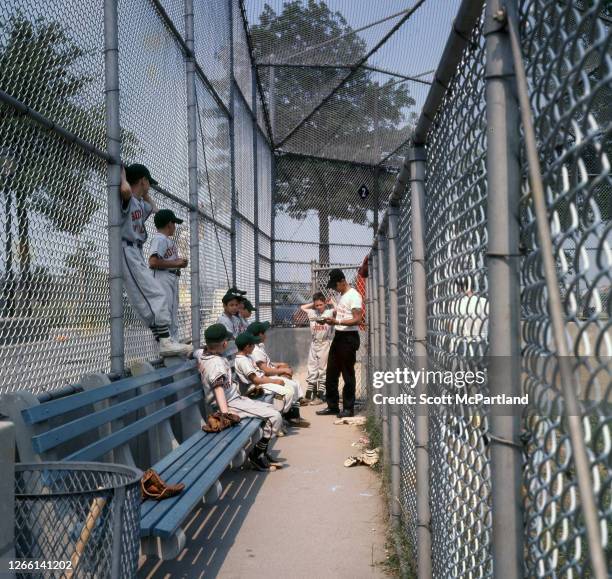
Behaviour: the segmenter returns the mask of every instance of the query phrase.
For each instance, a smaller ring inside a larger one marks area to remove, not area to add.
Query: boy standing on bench
[[[213,392],[218,410],[223,413],[231,412],[243,418],[260,418],[263,422],[263,436],[251,450],[248,457],[251,464],[256,470],[269,471],[271,466],[278,467],[282,465],[268,454],[268,446],[271,438],[277,434],[282,426],[282,418],[279,412],[269,404],[251,399],[240,395],[238,385],[233,379],[230,365],[224,354],[232,335],[222,324],[214,324],[206,329],[204,334],[206,345],[204,349],[197,350],[194,354],[198,364],[203,386]]]
[[[309,425],[299,417],[299,404],[296,409],[295,389],[286,385],[281,378],[268,377],[256,365],[251,356],[256,345],[260,343],[260,337],[247,333],[242,333],[235,339],[238,350],[235,360],[235,369],[238,380],[249,387],[256,386],[261,386],[265,392],[282,396],[283,402],[282,414],[291,426],[302,427]]]

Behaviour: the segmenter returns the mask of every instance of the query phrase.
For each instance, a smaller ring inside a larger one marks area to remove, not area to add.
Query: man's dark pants
[[[356,354],[360,345],[359,331],[336,331],[334,338],[330,347],[328,359],[326,379],[326,398],[329,409],[339,409],[339,393],[338,388],[340,374],[344,380],[343,396],[343,410],[354,410],[356,384],[355,371]]]

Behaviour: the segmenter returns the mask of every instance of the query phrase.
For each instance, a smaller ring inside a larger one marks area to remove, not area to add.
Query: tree
[[[327,149],[345,146],[348,152],[364,151],[375,143],[372,157],[377,161],[384,156],[383,143],[398,142],[406,138],[406,129],[396,128],[414,121],[414,114],[409,110],[415,103],[404,83],[397,83],[396,78],[382,81],[368,70],[359,68],[325,106],[319,109],[287,143],[288,150],[324,156]],[[293,218],[303,219],[309,211],[316,211],[319,221],[319,262],[329,264],[329,219],[346,219],[361,224],[367,223],[367,209],[373,209],[377,200],[372,189],[377,187],[383,191],[385,183],[374,185],[374,167],[370,170],[361,166],[293,156],[282,156],[277,173],[277,207]],[[261,14],[259,24],[252,26],[250,33],[256,57],[259,61],[282,63],[284,57],[292,64],[309,64],[353,65],[367,54],[367,46],[364,40],[352,31],[345,18],[338,12],[332,12],[324,1],[312,0],[287,0],[280,15],[267,4]],[[275,101],[269,105],[275,109],[275,141],[279,141],[326,97],[351,72],[345,68],[298,68],[275,66],[267,96]],[[358,188],[368,182],[372,193],[365,203],[358,196]],[[383,181],[387,181],[387,171],[383,168],[380,173]],[[327,44],[313,50],[306,49],[322,43]]]
[[[21,316],[31,311],[32,287],[30,232],[30,217],[34,213],[44,216],[55,230],[75,235],[80,234],[101,205],[91,188],[92,179],[105,173],[105,164],[90,161],[84,151],[75,145],[67,144],[54,133],[43,129],[4,103],[0,108],[0,140],[4,153],[10,155],[13,165],[5,186],[6,211],[9,216],[14,195],[17,226],[19,268],[18,283],[14,283],[13,271],[6,271],[5,297],[10,305],[17,294],[22,305]],[[0,89],[52,119],[57,124],[75,132],[86,141],[97,143],[104,130],[104,110],[101,104],[89,105],[82,93],[93,80],[93,76],[84,73],[81,61],[90,54],[80,46],[59,23],[41,18],[29,20],[19,10],[0,23],[0,36],[4,39],[0,48]],[[16,314],[11,304],[8,315]],[[7,263],[12,263],[7,254]]]

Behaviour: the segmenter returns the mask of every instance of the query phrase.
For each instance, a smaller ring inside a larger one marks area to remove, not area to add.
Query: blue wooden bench
[[[219,433],[209,434],[201,430],[202,414],[211,398],[210,392],[205,398],[195,361],[170,360],[175,364],[156,371],[148,362],[132,365],[132,376],[112,382],[103,374],[86,375],[80,385],[83,391],[58,399],[42,402],[33,394],[26,392],[6,394],[0,398],[0,411],[15,423],[17,449],[22,463],[49,460],[113,462],[135,466],[134,451],[146,449],[146,465],[139,460],[141,468],[153,467],[167,483],[185,483],[185,489],[180,495],[163,501],[145,501],[141,508],[141,546],[143,554],[169,559],[177,557],[185,545],[185,535],[181,527],[196,506],[216,500],[221,492],[220,477],[227,468],[240,466],[245,460],[247,448],[261,437],[260,421],[253,419],[242,420],[238,425]]]

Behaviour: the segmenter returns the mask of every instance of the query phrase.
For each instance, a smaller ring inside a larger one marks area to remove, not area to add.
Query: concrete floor
[[[387,557],[384,548],[385,527],[379,479],[372,470],[364,466],[344,468],[343,461],[358,450],[350,445],[361,437],[361,429],[355,426],[333,425],[334,417],[317,417],[314,413],[319,407],[304,407],[301,414],[312,422],[312,426],[277,440],[272,453],[286,459],[285,468],[272,473],[261,473],[249,470],[226,473],[222,480],[224,491],[222,498],[213,506],[200,508],[194,513],[186,531],[188,539],[186,547],[178,559],[170,562],[142,561],[139,578],[185,578],[216,577],[226,579],[246,579],[267,577],[297,579],[308,578],[361,579],[386,577],[379,563]]]

